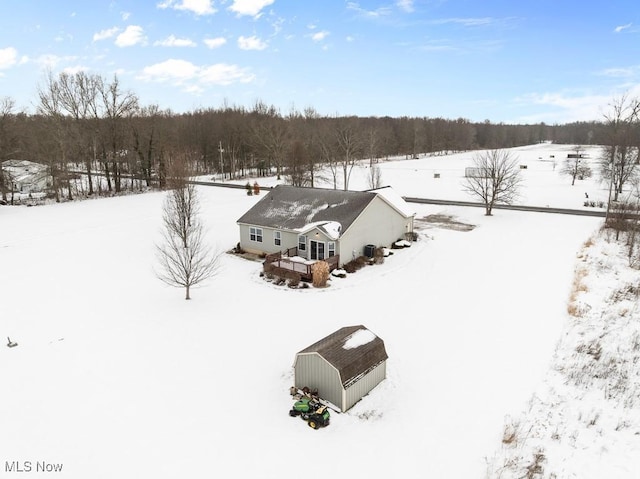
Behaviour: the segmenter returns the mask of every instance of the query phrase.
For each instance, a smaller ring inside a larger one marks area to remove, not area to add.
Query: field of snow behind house
[[[441,214],[475,227],[467,232],[419,220],[419,241],[387,258],[383,265],[370,266],[321,290],[291,290],[264,282],[259,276],[260,264],[224,254],[220,274],[192,293],[193,301],[184,301],[182,291],[165,286],[154,275],[154,244],[159,242],[163,193],[148,194],[29,208],[0,208],[0,262],[3,272],[1,333],[20,343],[16,348],[0,348],[0,370],[5,388],[0,400],[0,465],[40,461],[62,465],[62,478],[207,477],[215,476],[277,478],[292,473],[313,477],[482,477],[509,473],[502,465],[522,452],[519,464],[524,468],[538,442],[521,439],[511,456],[503,442],[506,423],[539,423],[557,408],[531,408],[533,394],[547,387],[550,367],[565,363],[563,350],[555,351],[560,337],[574,337],[574,320],[567,311],[577,267],[585,265],[599,275],[597,267],[583,261],[585,243],[601,225],[598,218],[504,211],[487,218],[479,208],[414,205],[418,219]],[[343,326],[363,323],[384,340],[389,355],[388,378],[346,414],[333,414],[330,427],[316,432],[288,414],[294,353]],[[461,174],[471,155],[382,163],[382,178],[403,195],[470,200],[460,190]],[[516,150],[527,163],[523,195],[529,204],[580,208],[586,188],[596,196],[607,190],[592,179],[574,188],[548,161],[549,155],[561,155],[568,146],[538,145]],[[237,243],[237,218],[262,197],[247,197],[241,189],[199,188],[210,240],[223,252]],[[600,472],[628,471],[611,477],[635,477],[626,456],[636,452],[638,420],[628,407],[624,437],[603,428],[602,444],[613,444]],[[561,471],[550,464],[563,464],[565,477],[606,477],[584,474],[562,449],[546,448],[547,471]],[[354,172],[352,188],[366,188],[366,167]],[[563,389],[555,401],[570,404],[575,391]],[[572,420],[565,429],[572,432],[579,423]],[[443,168],[439,180],[429,170]],[[615,274],[604,281],[614,289]],[[527,408],[538,413],[520,417]],[[600,291],[597,280],[589,291]]]
[[[571,187],[571,177],[560,173],[569,155],[576,152],[576,145],[559,145],[544,143],[508,149],[510,154],[518,166],[524,167],[520,171],[523,181],[517,204],[532,206],[582,209],[587,195],[595,203],[606,202],[608,198],[608,183],[600,180],[598,171],[598,161],[602,153],[601,147],[594,145],[580,145],[580,152],[586,156],[585,161],[594,172],[591,178],[576,181],[575,185]],[[374,164],[380,169],[382,185],[391,185],[406,197],[445,199],[463,201],[479,201],[461,190],[466,167],[473,167],[474,151],[466,151],[447,154],[420,155],[418,159],[391,158]],[[370,175],[369,163],[365,161],[354,167],[349,180],[349,189],[362,190],[371,188],[369,179]],[[325,170],[316,176],[315,186],[333,188],[333,175],[329,170]],[[259,185],[272,186],[285,180],[277,181],[275,177],[257,178]],[[337,188],[341,188],[344,183],[342,169],[338,168],[336,179]],[[237,184],[244,184],[247,180],[237,180]]]

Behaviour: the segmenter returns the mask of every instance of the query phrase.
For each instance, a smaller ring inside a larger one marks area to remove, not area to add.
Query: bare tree
[[[630,99],[625,95],[613,101],[610,112],[604,115],[607,132],[607,137],[605,145],[605,152],[600,161],[601,178],[609,182],[609,202],[618,200],[618,195],[622,193],[625,184],[637,175],[638,153],[638,148],[640,141],[638,137],[638,124],[640,120],[640,99]],[[609,205],[607,209],[607,217],[609,210]],[[613,192],[613,198],[610,197]]]
[[[159,182],[160,179],[159,174],[161,169],[167,141],[167,132],[162,129],[165,118],[165,113],[161,111],[157,105],[152,105],[140,109],[139,113],[131,124],[131,130],[133,138],[133,148],[136,158],[136,170],[140,172],[140,178],[144,182],[146,187],[151,187],[155,181]],[[158,186],[162,187],[164,185],[160,184]]]
[[[259,151],[261,150],[268,156],[269,160],[275,162],[277,179],[281,180],[282,168],[289,135],[289,123],[284,121],[275,107],[268,107],[264,104],[259,102],[255,105],[252,113],[255,119],[253,127],[253,138],[255,149]]]
[[[338,161],[337,145],[330,125],[328,121],[324,120],[317,125],[317,146],[319,154],[319,162],[325,165],[330,173],[333,185],[333,189],[337,189]]]
[[[298,140],[294,140],[288,150],[286,158],[287,160],[286,178],[288,183],[294,186],[302,187],[310,185],[310,180],[307,168],[306,168],[309,162],[308,157],[308,153],[302,141]]]
[[[571,177],[572,181],[571,185],[574,186],[576,179],[582,179],[591,177],[592,172],[590,166],[584,162],[584,154],[581,146],[576,146],[574,150],[575,152],[567,157],[560,173]]]
[[[70,152],[75,142],[73,127],[63,102],[62,85],[60,80],[54,77],[53,73],[48,71],[44,85],[38,86],[38,93],[39,103],[37,107],[38,113],[44,116],[50,126],[47,130],[47,134],[55,144],[55,148],[46,152],[44,160],[48,166],[52,179],[52,186],[56,201],[59,202],[65,188],[69,200],[73,199],[69,170]]]
[[[157,277],[168,285],[185,288],[185,299],[189,301],[191,287],[203,282],[216,274],[219,268],[219,262],[220,254],[216,253],[204,242],[204,228],[199,217],[199,202],[196,187],[190,183],[174,169],[171,173],[173,189],[167,192],[163,208],[163,221],[164,227],[162,244],[156,246],[157,256],[161,270],[156,272]]]
[[[357,119],[350,118],[345,120],[339,120],[335,130],[337,149],[340,155],[340,162],[343,174],[343,189],[348,190],[352,170],[360,158],[362,151],[362,141],[356,123]]]
[[[488,150],[477,154],[474,158],[475,174],[471,174],[465,177],[463,188],[468,193],[481,199],[485,207],[485,215],[491,216],[493,208],[496,204],[512,204],[518,196],[521,179],[517,158],[513,157],[511,153],[505,150]]]
[[[322,156],[322,152],[320,138],[318,131],[318,126],[321,121],[317,112],[311,108],[306,108],[303,113],[292,112],[287,119],[291,126],[291,137],[287,159],[290,183],[299,186],[309,186],[313,188],[317,175],[321,174],[320,163]]]
[[[14,117],[13,110],[15,106],[14,100],[8,97],[0,98],[0,196],[3,201],[7,201],[7,193],[13,190],[13,181],[8,171],[3,170],[2,166],[2,162],[11,158],[17,151],[17,137],[14,131]]]
[[[369,171],[368,179],[369,189],[375,189],[382,187],[382,176],[380,168],[375,164],[370,166]]]
[[[116,193],[121,191],[123,167],[128,153],[127,146],[130,125],[126,121],[139,111],[138,98],[132,91],[124,91],[121,87],[118,77],[114,75],[112,82],[108,83],[101,82],[98,86],[98,91],[101,98],[101,106],[106,130],[104,134],[103,155],[104,166],[109,190],[111,190],[111,176],[113,179]],[[109,171],[109,159],[111,163],[111,171]]]
[[[93,176],[92,172],[96,157],[96,146],[97,136],[95,122],[99,115],[97,100],[100,87],[103,81],[98,75],[89,75],[84,72],[79,72],[74,75],[62,72],[58,78],[56,92],[59,97],[59,103],[62,110],[71,117],[78,138],[76,148],[79,157],[74,160],[84,164],[86,170],[88,186],[88,195],[94,194]]]
[[[376,128],[372,127],[365,132],[366,144],[366,150],[369,157],[369,166],[371,167],[378,161],[380,146],[379,134]]]

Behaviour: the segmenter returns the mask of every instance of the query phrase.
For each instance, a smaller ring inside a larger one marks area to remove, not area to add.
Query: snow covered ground
[[[619,403],[620,436],[601,424],[602,433],[559,441],[543,434],[517,434],[518,442],[504,443],[505,424],[529,429],[528,421],[552,434],[552,410],[563,416],[562,437],[569,436],[585,421],[616,422],[603,404],[601,384],[562,387],[557,375],[567,353],[556,346],[598,337],[597,325],[585,336],[567,310],[571,299],[590,304],[590,316],[608,305],[604,300],[622,275],[613,245],[594,236],[602,219],[500,210],[487,218],[479,208],[414,205],[420,239],[410,248],[398,250],[381,265],[369,266],[343,279],[335,277],[327,289],[293,290],[262,281],[259,263],[224,254],[222,271],[185,301],[182,291],[165,286],[154,275],[154,244],[160,240],[162,192],[37,207],[0,207],[0,263],[2,269],[0,337],[9,336],[19,346],[0,348],[0,477],[12,477],[29,465],[35,478],[37,467],[61,465],[60,478],[287,477],[417,477],[462,478],[506,477],[518,467],[504,468],[506,462],[528,464],[540,444],[545,445],[545,471],[561,477],[636,477],[640,421],[632,408]],[[361,323],[383,339],[389,356],[387,379],[346,414],[333,414],[331,426],[316,432],[289,415],[294,353],[341,327]],[[606,187],[588,179],[570,187],[570,179],[558,173],[569,146],[537,145],[513,150],[525,165],[522,204],[581,208],[585,193],[606,199]],[[383,181],[405,196],[472,200],[460,188],[464,167],[470,165],[470,153],[380,164]],[[238,242],[237,219],[262,196],[248,196],[241,190],[202,187],[202,213],[212,243],[225,252]],[[587,268],[591,298],[574,295],[576,268]],[[353,171],[351,189],[368,188],[366,166]],[[470,227],[424,220],[438,214]],[[637,307],[631,300],[623,317],[638,319]],[[615,344],[602,343],[603,354],[614,354]],[[599,470],[579,462],[586,453]],[[582,401],[583,415],[569,400]],[[262,185],[274,184],[274,179],[259,179]],[[613,271],[604,276],[603,260]]]

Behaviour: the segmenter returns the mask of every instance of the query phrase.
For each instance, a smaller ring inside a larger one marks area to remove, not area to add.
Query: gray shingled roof
[[[356,325],[342,328],[308,347],[297,354],[310,353],[317,353],[336,368],[340,373],[341,380],[344,387],[348,386],[388,358],[383,340],[376,336],[372,341],[354,348],[344,349],[345,342],[355,333],[360,330],[370,331],[362,325]]]
[[[313,188],[305,188],[283,185],[279,185],[273,189],[240,218],[237,222],[245,224],[281,229],[298,230],[312,223],[332,221],[340,223],[342,232],[346,231],[353,222],[370,202],[376,197],[376,193]]]

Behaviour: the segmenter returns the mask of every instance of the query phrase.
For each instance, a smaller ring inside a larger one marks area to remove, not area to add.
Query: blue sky
[[[136,93],[144,105],[153,104],[179,112],[228,104],[251,107],[257,100],[278,107],[282,113],[312,107],[322,115],[442,117],[508,123],[560,123],[601,119],[612,100],[623,94],[640,97],[640,6],[636,0],[419,0],[352,1],[336,0],[160,0],[150,1],[0,0],[0,97],[12,97],[19,108],[34,112],[38,86],[44,83],[46,72],[83,71],[110,79],[116,73],[122,85]]]

